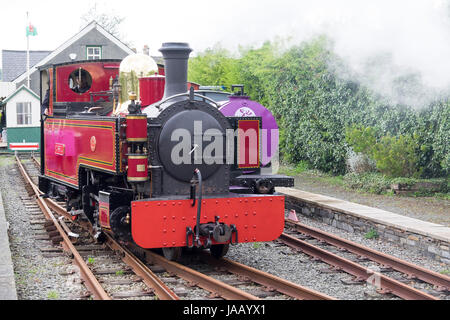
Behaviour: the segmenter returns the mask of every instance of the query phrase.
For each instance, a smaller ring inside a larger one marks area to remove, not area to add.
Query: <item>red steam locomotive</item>
[[[194,88],[187,90],[187,63],[191,50],[186,43],[165,43],[160,50],[164,58],[164,86],[159,85],[162,75],[155,75],[154,88],[150,95],[154,101],[145,109],[131,94],[127,110],[120,110],[119,60],[103,60],[85,61],[46,66],[41,69],[41,92],[48,91],[48,112],[43,117],[41,128],[41,173],[38,187],[49,196],[65,200],[69,211],[74,215],[83,214],[92,222],[100,237],[104,231],[124,242],[132,242],[143,248],[160,248],[168,259],[178,259],[184,247],[209,248],[213,256],[220,257],[228,252],[229,244],[268,241],[278,238],[284,228],[284,197],[273,193],[276,185],[292,186],[293,180],[287,177],[262,175],[260,171],[260,139],[261,117],[227,117],[220,112],[216,102],[195,93]]]

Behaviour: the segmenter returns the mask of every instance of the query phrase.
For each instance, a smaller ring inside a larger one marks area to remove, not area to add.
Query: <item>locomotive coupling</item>
[[[216,215],[214,223],[204,223],[194,227],[195,233],[190,226],[186,230],[186,242],[191,248],[195,246],[201,248],[210,248],[213,243],[233,243],[232,237],[235,232],[236,236],[236,244],[237,242],[237,230],[235,225],[230,226],[224,223],[219,223],[220,217]],[[189,239],[192,235],[192,246],[190,245],[191,241]],[[198,237],[196,236],[198,233]]]
[[[231,227],[226,224],[222,223],[219,223],[220,216],[216,216],[215,219],[216,219],[215,223],[211,223],[201,224],[199,230],[200,236],[206,237],[210,239],[210,240],[214,239],[217,243],[224,243],[230,241],[232,233],[232,231]]]

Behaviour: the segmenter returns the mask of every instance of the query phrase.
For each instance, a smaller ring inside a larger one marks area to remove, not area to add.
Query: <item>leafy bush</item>
[[[346,131],[346,140],[349,145],[357,151],[365,154],[375,160],[377,169],[384,174],[394,177],[410,177],[414,175],[418,175],[420,171],[418,167],[419,162],[419,158],[416,152],[418,145],[417,141],[412,137],[408,135],[399,135],[399,137],[393,137],[388,134],[377,141],[375,129],[371,127],[363,128],[354,126]]]
[[[416,141],[411,137],[407,135],[400,135],[398,138],[389,135],[382,137],[381,141],[375,145],[373,152],[373,157],[376,162],[377,168],[383,173],[393,177],[409,177],[420,174],[417,167],[418,161],[418,157],[415,152],[417,145]]]
[[[378,173],[367,173],[359,174],[353,173],[349,173],[344,176],[344,185],[350,188],[364,191],[377,194],[381,194],[385,192],[390,189],[391,181],[388,177]]]
[[[234,56],[219,46],[209,49],[190,60],[189,80],[206,85],[229,85],[239,83],[244,84],[250,97],[268,107],[277,119],[280,129],[280,153],[284,160],[293,163],[307,162],[310,167],[334,174],[343,174],[347,173],[348,145],[353,146],[354,151],[363,153],[375,160],[380,171],[393,176],[405,175],[426,178],[448,176],[450,172],[450,100],[446,97],[419,111],[405,105],[393,105],[364,86],[340,77],[347,68],[341,59],[333,53],[333,43],[325,37],[321,36],[287,49],[283,41],[266,42],[259,48],[240,48],[239,55]],[[357,129],[366,131],[355,132],[352,139],[346,130],[354,130],[356,125],[361,125]],[[367,149],[372,149],[371,157]],[[378,149],[373,149],[375,143]]]
[[[356,153],[350,148],[348,152],[347,161],[347,171],[350,173],[365,173],[372,172],[376,171],[376,165],[374,161],[369,157],[366,155],[362,153]]]

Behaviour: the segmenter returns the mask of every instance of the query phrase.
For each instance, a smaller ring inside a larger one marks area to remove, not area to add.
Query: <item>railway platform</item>
[[[15,283],[14,270],[12,261],[9,241],[8,234],[8,226],[5,214],[2,197],[0,192],[0,300],[17,300],[17,295]]]
[[[377,237],[418,251],[422,253],[446,264],[450,264],[450,228],[442,225],[420,220],[383,210],[326,196],[303,191],[292,188],[277,188],[277,192],[286,195],[286,209],[296,209],[296,212],[311,217],[340,229],[352,232],[370,233],[372,237]]]

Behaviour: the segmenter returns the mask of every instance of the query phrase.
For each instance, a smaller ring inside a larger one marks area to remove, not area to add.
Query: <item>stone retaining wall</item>
[[[294,209],[297,213],[347,231],[352,233],[356,232],[366,234],[374,230],[380,238],[400,245],[406,248],[418,251],[425,255],[447,264],[450,264],[450,243],[423,235],[381,224],[345,213],[326,208],[319,205],[306,202],[294,197],[286,195],[286,209]]]

